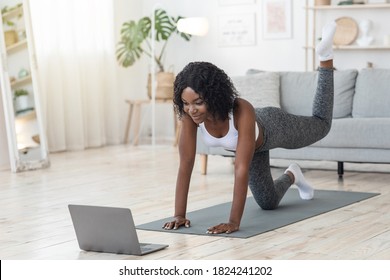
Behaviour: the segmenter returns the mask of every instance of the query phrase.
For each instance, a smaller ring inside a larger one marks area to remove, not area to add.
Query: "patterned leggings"
[[[281,200],[288,189],[292,184],[289,176],[284,174],[275,180],[272,178],[269,159],[269,150],[275,148],[298,149],[313,144],[327,135],[331,127],[333,108],[334,89],[333,74],[333,69],[323,68],[319,68],[318,82],[313,104],[312,116],[300,116],[287,113],[277,107],[255,108],[257,121],[263,128],[264,138],[264,144],[256,150],[251,163],[249,173],[249,186],[255,200],[262,209],[269,210],[277,208]]]

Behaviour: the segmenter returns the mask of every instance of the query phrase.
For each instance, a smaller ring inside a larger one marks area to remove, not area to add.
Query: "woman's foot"
[[[333,38],[336,31],[336,27],[337,25],[335,21],[333,21],[328,23],[323,27],[322,32],[321,40],[319,44],[318,44],[316,48],[316,52],[319,57],[319,61],[325,61],[332,60],[333,58]]]
[[[301,169],[298,164],[294,163],[292,163],[285,172],[286,174],[288,171],[292,173],[294,177],[294,181],[293,184],[297,185],[299,192],[300,197],[304,200],[309,200],[313,198],[314,194],[314,190],[304,177],[302,172]]]

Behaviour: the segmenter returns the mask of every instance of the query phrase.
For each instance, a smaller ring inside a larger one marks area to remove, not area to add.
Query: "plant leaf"
[[[117,61],[124,67],[128,67],[134,64],[142,55],[146,55],[150,57],[153,55],[160,70],[163,71],[163,67],[162,60],[166,45],[172,34],[177,34],[186,41],[190,41],[191,35],[184,33],[178,32],[177,27],[177,22],[181,17],[174,18],[169,16],[165,10],[161,9],[157,9],[154,14],[155,18],[155,39],[157,42],[164,41],[163,46],[159,55],[152,54],[150,51],[150,39],[152,22],[150,17],[144,17],[137,21],[131,20],[123,23],[120,32],[121,38],[117,45],[116,54]]]
[[[155,36],[156,41],[167,41],[175,29],[175,24],[168,15],[166,11],[161,9],[157,9],[156,11],[155,9],[155,22],[156,38]]]
[[[151,24],[148,18],[144,17],[138,21],[138,23],[132,20],[123,24],[121,30],[121,40],[118,44],[116,53],[118,62],[124,67],[128,67],[134,64],[136,60],[140,58],[143,52],[142,44],[148,37],[149,32]]]

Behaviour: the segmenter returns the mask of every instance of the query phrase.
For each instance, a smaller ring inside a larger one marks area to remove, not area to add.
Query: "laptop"
[[[68,205],[73,224],[80,249],[87,251],[92,251],[110,253],[136,255],[143,255],[157,251],[168,247],[168,245],[162,244],[139,243],[137,234],[132,214],[129,208],[122,208],[84,205]]]

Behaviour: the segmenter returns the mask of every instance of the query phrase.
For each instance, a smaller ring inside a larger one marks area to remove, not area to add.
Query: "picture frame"
[[[242,14],[232,14],[220,15],[218,19],[218,44],[220,47],[241,46],[248,46],[256,44],[255,19],[255,13],[244,13]]]
[[[263,18],[263,39],[286,39],[292,37],[292,5],[291,0],[262,0]]]

